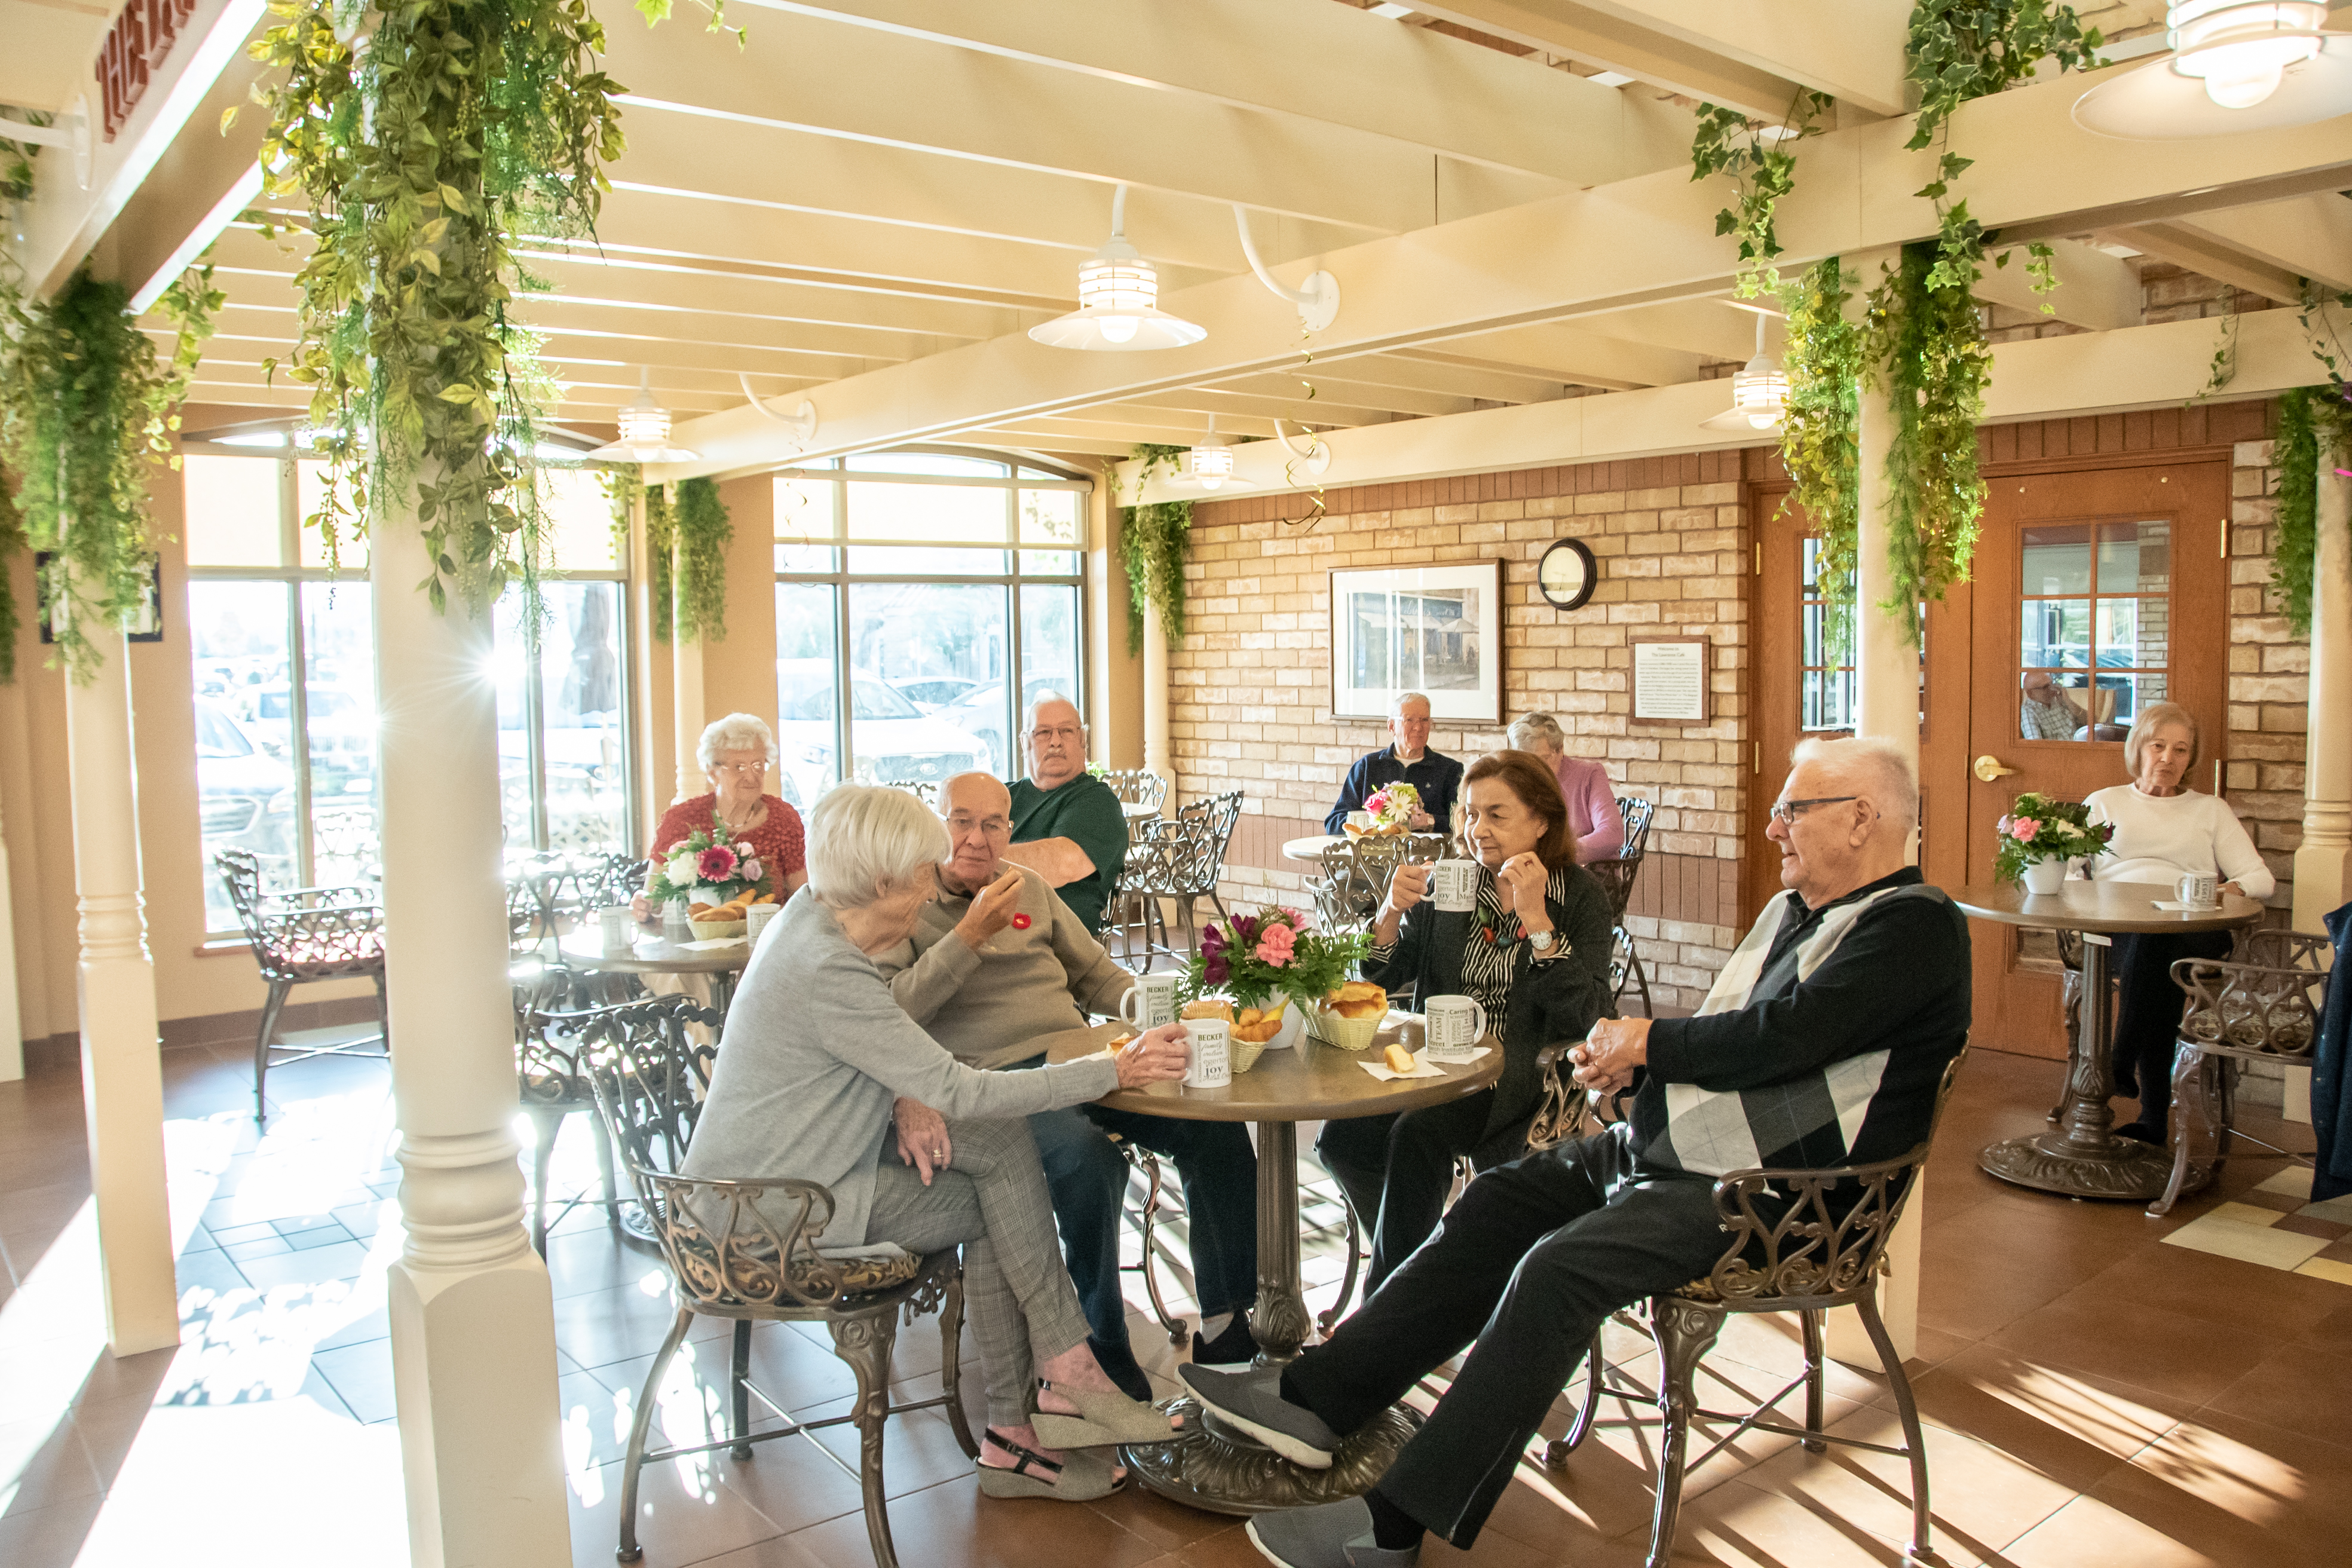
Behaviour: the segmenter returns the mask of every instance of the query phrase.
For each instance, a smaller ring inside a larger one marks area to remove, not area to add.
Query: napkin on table
[[[1377,1059],[1360,1060],[1357,1065],[1376,1079],[1385,1081],[1407,1079],[1445,1078],[1448,1067],[1468,1067],[1483,1058],[1491,1047],[1480,1047],[1466,1059],[1434,1065],[1428,1058],[1426,1049],[1414,1054],[1415,1069],[1410,1073],[1397,1073]]]

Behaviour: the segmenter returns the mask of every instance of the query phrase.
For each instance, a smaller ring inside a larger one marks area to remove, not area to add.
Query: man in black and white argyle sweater
[[[1635,1089],[1628,1122],[1487,1172],[1472,1183],[1433,1236],[1328,1339],[1275,1375],[1184,1366],[1182,1377],[1206,1406],[1301,1465],[1327,1466],[1342,1437],[1400,1400],[1427,1373],[1471,1346],[1452,1385],[1377,1486],[1360,1500],[1256,1516],[1248,1528],[1263,1556],[1287,1568],[1401,1568],[1415,1563],[1425,1531],[1471,1547],[1538,1424],[1611,1311],[1706,1274],[1727,1245],[1712,1200],[1715,1177],[1739,1168],[1825,1168],[1898,1157],[1929,1137],[1937,1085],[1969,1028],[1970,961],[1964,917],[1904,860],[1918,800],[1909,761],[1886,742],[1848,739],[1801,745],[1768,826],[1789,892],[1768,904],[1693,1018],[1603,1020],[1573,1053],[1578,1080],[1597,1090]]]

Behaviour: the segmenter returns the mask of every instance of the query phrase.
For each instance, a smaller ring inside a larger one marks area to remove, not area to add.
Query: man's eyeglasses
[[[976,819],[959,815],[949,816],[947,823],[952,836],[961,837],[976,828],[990,838],[1010,836],[1011,825],[1008,819],[1001,817]]]
[[[1792,826],[1795,819],[1810,808],[1822,805],[1845,803],[1864,798],[1857,795],[1833,797],[1818,797],[1774,803],[1768,810],[1768,816],[1777,820],[1785,827]]]
[[[1044,742],[1056,740],[1066,742],[1075,742],[1079,738],[1080,731],[1073,726],[1052,729],[1040,728],[1029,731],[1029,738],[1034,741]]]

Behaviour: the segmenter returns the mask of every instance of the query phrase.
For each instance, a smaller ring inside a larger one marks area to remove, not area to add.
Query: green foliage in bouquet
[[[1362,936],[1309,931],[1299,911],[1279,908],[1204,927],[1199,948],[1179,989],[1183,1001],[1215,993],[1230,997],[1237,1007],[1262,1007],[1277,994],[1307,1007],[1343,983],[1367,949]]]
[[[2105,853],[2115,831],[2112,825],[2089,821],[2089,808],[2082,803],[2053,800],[2033,791],[2017,795],[2011,814],[2000,820],[1998,829],[2000,844],[1995,868],[1997,880],[2014,883],[2021,880],[2026,866],[2051,859],[2080,860]]]

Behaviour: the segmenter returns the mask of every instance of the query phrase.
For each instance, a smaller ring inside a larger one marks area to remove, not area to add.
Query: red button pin
[[[1015,930],[1028,930],[1032,923],[1031,917],[1024,913],[1016,912],[1012,918],[1011,923]]]

